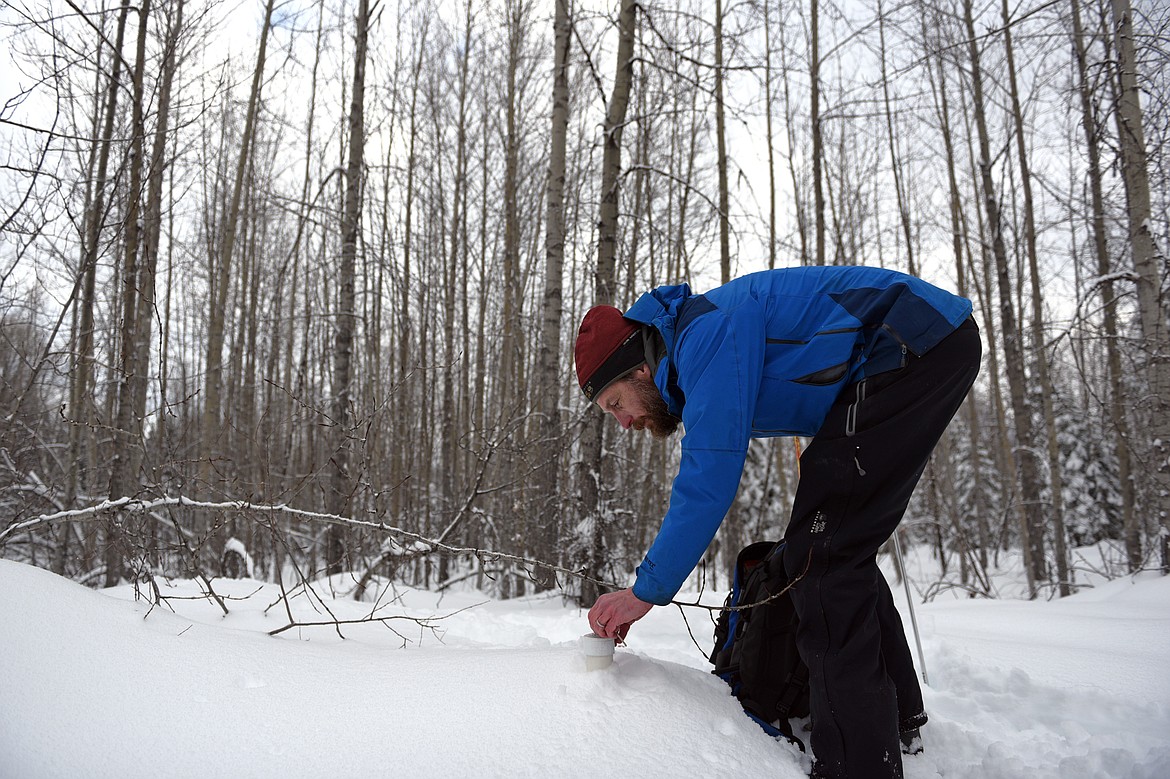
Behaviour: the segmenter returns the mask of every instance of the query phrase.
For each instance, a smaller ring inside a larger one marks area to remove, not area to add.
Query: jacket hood
[[[643,294],[625,314],[626,318],[655,327],[663,337],[668,353],[673,351],[675,335],[675,324],[680,307],[693,295],[688,284],[682,284],[659,287]]]

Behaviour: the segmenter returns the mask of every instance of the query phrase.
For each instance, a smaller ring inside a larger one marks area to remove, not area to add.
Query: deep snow
[[[205,600],[170,600],[171,610],[135,600],[130,586],[95,592],[31,566],[0,562],[0,777],[42,777],[591,776],[806,776],[809,763],[793,747],[770,740],[744,716],[694,644],[677,607],[657,608],[633,629],[610,669],[588,673],[576,639],[587,630],[583,612],[549,596],[498,602],[473,593],[437,594],[401,588],[383,597],[377,614],[396,620],[340,627],[297,628],[273,637],[265,633],[288,624],[276,585],[216,579],[215,590],[231,598],[228,617]],[[927,753],[905,760],[907,777],[1121,777],[1170,778],[1170,578],[1146,574],[1108,582],[1059,602],[942,599],[917,606],[930,683],[924,692],[931,722],[924,730]],[[346,600],[339,591],[327,606],[339,620],[367,617],[373,605]],[[712,641],[707,612],[688,609],[689,627],[705,652]],[[292,601],[301,622],[331,618],[303,592]],[[164,588],[164,596],[196,596],[199,587],[184,580]],[[435,619],[430,628],[400,617]]]

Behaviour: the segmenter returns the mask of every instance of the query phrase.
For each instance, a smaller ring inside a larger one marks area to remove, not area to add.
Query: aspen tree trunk
[[[212,262],[212,290],[208,323],[208,335],[199,472],[199,489],[210,492],[211,465],[221,433],[220,428],[224,332],[233,256],[237,234],[237,225],[243,194],[245,174],[248,170],[262,89],[268,39],[274,8],[275,0],[267,0],[246,114],[240,149],[228,210],[223,216],[217,262]]]
[[[653,134],[654,128],[652,122],[643,122],[638,137],[639,151],[635,201],[638,214],[636,225],[640,228],[641,223],[645,221],[646,235],[646,248],[645,275],[650,288],[659,285],[654,198],[655,188],[650,179],[649,149],[654,148]],[[628,265],[628,280],[629,299],[633,299],[638,294],[637,267],[633,261],[634,253]],[[639,111],[644,116],[648,110],[645,90],[639,90]],[[640,241],[635,237],[631,242],[633,253],[640,249]],[[639,73],[639,78],[643,77],[644,70]]]
[[[77,496],[78,488],[84,489],[90,472],[88,465],[92,452],[84,453],[85,437],[90,427],[92,402],[89,394],[93,376],[94,350],[94,310],[98,248],[106,204],[105,195],[115,119],[117,114],[123,60],[121,53],[130,4],[123,4],[118,17],[102,126],[95,142],[97,149],[96,172],[93,179],[92,194],[86,209],[80,273],[83,277],[81,302],[78,320],[78,342],[74,368],[71,372],[70,411],[73,422],[69,428],[68,461],[78,465],[67,472],[66,505],[70,507]],[[61,536],[60,567],[64,568],[64,551],[70,528],[66,522]]]
[[[633,62],[637,4],[634,0],[622,0],[619,16],[619,35],[615,78],[605,120],[598,231],[598,252],[594,280],[594,304],[610,304],[614,301],[619,187],[621,175],[621,142],[633,81]],[[592,408],[583,425],[579,468],[578,491],[581,501],[582,526],[591,527],[586,565],[588,576],[601,579],[605,553],[604,534],[606,523],[600,498],[600,481],[602,469],[602,415]],[[600,593],[596,584],[586,581],[582,588],[582,604],[591,604]]]
[[[174,296],[175,244],[175,225],[174,210],[177,189],[174,176],[170,176],[167,188],[167,237],[166,272],[163,284],[164,295],[159,350],[159,369],[157,383],[159,390],[159,400],[156,411],[156,427],[158,431],[158,451],[166,458],[172,457],[173,447],[171,429],[172,421],[177,419],[180,431],[187,429],[185,415],[176,415],[172,409],[170,398],[170,365],[172,342],[172,329],[176,327],[172,314]],[[171,161],[179,158],[179,137],[176,132],[170,137]],[[181,14],[176,14],[175,29],[181,29]]]
[[[72,306],[69,342],[69,395],[63,411],[68,424],[67,454],[72,465],[65,474],[64,507],[72,507],[77,498],[79,486],[84,489],[84,474],[89,471],[81,454],[82,444],[81,425],[88,424],[87,409],[73,396],[81,383],[75,374],[82,372],[82,360],[80,349],[82,338],[80,324],[82,318],[81,307],[89,305],[91,331],[93,299]],[[94,195],[93,183],[100,142],[103,91],[101,43],[95,53],[94,86],[91,93],[92,103],[90,118],[90,131],[93,141],[88,150],[86,162],[82,170],[85,182],[83,216],[90,212]],[[74,532],[69,523],[63,523],[57,530],[51,565],[52,572],[64,576],[70,555],[70,539]],[[84,289],[87,275],[85,265],[84,226],[79,236],[82,244],[72,300],[76,301],[79,292]]]
[[[473,431],[472,410],[472,400],[474,392],[471,365],[473,350],[472,345],[470,300],[471,296],[470,282],[472,253],[469,232],[470,187],[466,182],[462,188],[462,204],[460,222],[458,226],[460,250],[464,259],[461,270],[460,295],[460,332],[461,353],[459,387],[460,387],[459,424],[464,433]],[[470,474],[475,455],[473,446],[464,446],[460,460],[462,473]],[[468,5],[469,11],[473,0],[469,0]],[[468,176],[465,162],[465,178]],[[463,536],[467,538],[467,530]]]
[[[666,215],[668,224],[665,232],[668,237],[665,261],[661,279],[674,279],[674,268],[680,264],[681,250],[679,244],[684,234],[678,229],[677,224],[685,219],[684,204],[686,202],[687,188],[667,187]],[[670,123],[669,169],[673,174],[682,165],[683,155],[683,123],[679,121]],[[682,109],[686,95],[680,90],[674,90],[670,95],[671,103],[670,109],[675,116],[683,116]]]
[[[362,253],[362,276],[370,281],[369,294],[363,296],[363,319],[365,323],[363,349],[366,358],[363,363],[361,404],[370,410],[372,424],[367,429],[362,469],[369,474],[369,509],[380,515],[384,508],[382,499],[386,475],[383,465],[387,460],[385,453],[385,421],[388,416],[386,399],[389,393],[384,364],[384,311],[386,296],[386,238],[388,215],[385,198],[380,204],[374,203],[372,194],[367,200],[367,218],[371,224],[379,227],[378,240],[366,242],[367,250]],[[393,132],[387,132],[388,143],[393,141]],[[388,171],[383,171],[384,182]]]
[[[881,59],[881,79],[887,131],[887,137],[901,226],[903,231],[908,271],[910,275],[918,275],[918,269],[915,261],[913,235],[908,197],[902,180],[901,157],[898,152],[891,104],[887,63],[887,54],[885,30],[885,16],[881,0],[879,0],[877,8]]]
[[[689,278],[689,261],[686,246],[689,208],[691,189],[690,183],[693,179],[698,154],[697,139],[699,132],[696,103],[697,90],[691,88],[691,132],[684,134],[687,145],[685,153],[686,169],[683,179],[688,185],[682,188],[678,209],[678,221],[672,260],[668,265],[666,277],[668,280]]]
[[[715,0],[715,28],[714,32],[715,64],[715,99],[717,146],[717,156],[720,218],[720,259],[721,283],[725,284],[730,281],[729,205],[728,182],[728,163],[726,150],[724,104],[724,70],[722,25],[723,21],[723,13],[722,0]]]
[[[820,87],[819,83],[820,67],[819,40],[819,0],[810,0],[810,30],[811,42],[810,63],[811,127],[813,146],[812,160],[814,187],[815,246],[814,263],[819,266],[825,265],[825,200],[823,182],[823,142],[820,112]]]
[[[632,195],[631,199],[633,207],[629,222],[630,226],[625,244],[627,248],[622,259],[622,266],[624,270],[624,281],[617,294],[618,299],[625,301],[633,300],[637,294],[637,269],[639,265],[639,253],[642,247],[642,225],[647,211],[645,200],[646,171],[649,165],[648,157],[650,122],[640,124],[633,146],[632,165],[634,167]],[[640,90],[637,96],[635,111],[637,116],[647,116],[647,110],[645,90]],[[636,440],[631,442],[639,451],[645,451]],[[639,80],[644,79],[644,71],[640,71],[635,74]]]
[[[140,458],[142,419],[134,414],[132,385],[137,372],[147,368],[139,362],[137,329],[141,279],[139,273],[140,221],[142,186],[142,167],[144,152],[144,76],[148,22],[150,18],[150,0],[145,0],[138,10],[138,34],[135,65],[132,78],[132,110],[127,205],[123,228],[125,233],[123,250],[119,377],[116,387],[114,448],[109,487],[110,498],[117,498],[135,494]],[[124,562],[121,538],[125,535],[124,521],[114,516],[107,523],[105,587],[115,586],[122,577]]]
[[[146,32],[150,17],[150,0],[145,0],[143,7],[137,8],[138,30],[135,66],[131,75],[131,101],[130,150],[123,225],[122,267],[121,272],[122,290],[118,345],[119,349],[113,430],[113,458],[110,469],[109,497],[121,497],[133,494],[133,451],[138,443],[138,429],[134,424],[130,383],[136,371],[136,326],[138,322],[138,275],[139,213],[142,202],[143,137],[145,133],[143,122],[143,82],[146,53]],[[121,565],[110,543],[106,555],[106,586],[116,585],[121,572]]]
[[[242,478],[246,479],[247,466],[243,463],[249,458],[245,444],[247,419],[239,401],[242,394],[243,364],[250,283],[256,264],[257,195],[258,183],[254,166],[250,163],[246,178],[246,201],[241,210],[240,232],[234,253],[236,258],[232,292],[226,322],[225,342],[228,354],[222,408],[224,431],[222,440],[226,443],[224,460],[232,463],[233,489],[239,489]],[[235,535],[235,521],[228,525],[228,535]]]
[[[1016,462],[1020,486],[1019,498],[1022,503],[1028,535],[1025,559],[1031,597],[1037,595],[1035,583],[1046,578],[1042,514],[1040,500],[1040,480],[1034,454],[1030,451],[1034,438],[1031,411],[1027,404],[1025,388],[1024,362],[1020,346],[1020,336],[1011,295],[1011,282],[1003,233],[1003,222],[993,180],[990,141],[985,114],[978,38],[975,33],[971,0],[964,0],[963,5],[971,68],[972,98],[979,143],[979,167],[987,219],[986,227],[997,272],[1006,367],[1013,411],[1017,453]]]
[[[418,134],[417,119],[417,104],[429,26],[426,16],[417,42],[418,52],[413,69],[408,123],[409,131],[406,180],[401,294],[397,305],[399,313],[398,343],[399,347],[398,362],[399,375],[404,380],[410,369],[410,353],[413,330],[410,312],[411,304],[414,245],[414,213],[416,164],[417,160],[416,147]],[[392,470],[395,484],[404,484],[413,467],[413,447],[396,446],[393,450],[395,454]],[[401,411],[413,404],[410,392],[402,391],[398,400],[400,413],[395,418],[395,439],[399,441],[407,440],[410,428],[409,416]],[[411,506],[411,489],[404,487],[394,490],[393,512],[397,517],[405,514]]]
[[[1088,175],[1091,199],[1093,246],[1096,259],[1105,335],[1106,361],[1109,380],[1108,395],[1109,415],[1115,437],[1114,448],[1118,456],[1124,539],[1128,566],[1131,573],[1140,569],[1142,562],[1141,522],[1137,519],[1134,504],[1130,433],[1126,410],[1125,383],[1118,346],[1119,331],[1116,299],[1112,277],[1113,269],[1108,247],[1100,154],[1100,143],[1089,81],[1085,39],[1080,12],[1080,0],[1071,0],[1074,45],[1082,123],[1088,156]]]
[[[423,369],[417,375],[418,400],[415,414],[411,414],[410,440],[415,443],[417,460],[413,474],[416,478],[419,533],[429,537],[435,518],[436,504],[435,500],[436,486],[433,482],[435,425],[423,422],[435,419],[434,371]],[[423,199],[424,210],[420,221],[419,272],[415,304],[420,322],[429,323],[434,321],[432,302],[437,296],[432,286],[431,270],[435,265],[427,260],[438,259],[441,268],[442,258],[435,256],[443,251],[441,247],[436,251],[433,231],[427,229],[435,220],[436,203],[440,196],[435,200]],[[435,364],[434,351],[431,345],[432,328],[425,326],[418,329],[418,361],[425,368]],[[430,586],[434,569],[434,555],[424,555],[419,560],[418,566],[421,571],[419,582],[423,588]],[[441,190],[441,170],[436,177],[423,184],[422,193]],[[424,167],[423,173],[433,173],[433,169]]]
[[[829,222],[832,226],[832,237],[833,241],[832,264],[837,265],[846,265],[843,249],[844,230],[838,210],[838,205],[844,207],[844,193],[839,203],[833,187],[833,179],[830,169],[825,177],[826,197],[826,203],[829,209]],[[838,140],[837,159],[845,159],[847,155],[845,141],[845,123],[840,121],[837,125],[839,131]],[[841,188],[844,189],[844,181]]]
[[[282,491],[298,479],[300,458],[306,447],[297,446],[296,426],[292,423],[296,415],[297,399],[301,394],[298,365],[302,364],[295,357],[298,289],[301,281],[301,265],[305,251],[305,234],[309,221],[309,198],[312,180],[317,84],[322,51],[324,0],[318,0],[313,64],[311,65],[305,129],[304,168],[301,184],[296,231],[289,255],[291,284],[285,308],[288,313],[285,328],[284,380],[286,389],[283,393],[282,416],[287,421],[281,448],[283,456],[291,466],[286,471],[288,481],[279,486]],[[281,564],[282,551],[280,544],[274,544],[275,565]],[[304,291],[307,306],[309,287],[306,273]],[[309,320],[306,311],[301,320],[306,327]],[[302,335],[302,345],[308,339]]]
[[[1137,281],[1139,319],[1147,357],[1152,450],[1153,489],[1151,506],[1160,536],[1161,571],[1170,575],[1170,346],[1163,288],[1166,258],[1161,256],[1152,234],[1150,189],[1134,40],[1132,10],[1129,0],[1111,0],[1115,45],[1118,59],[1117,74],[1119,97],[1115,115],[1120,143],[1122,172],[1126,190],[1129,239]]]
[[[771,3],[763,3],[765,52],[764,71],[765,93],[765,109],[769,188],[769,196],[768,269],[775,269],[777,241],[776,230],[776,211],[777,207],[773,131],[773,104],[771,20],[770,15]],[[779,471],[783,480],[783,469]]]
[[[521,324],[522,294],[522,270],[520,265],[521,231],[519,210],[520,182],[519,160],[521,141],[518,117],[523,94],[522,73],[523,43],[529,8],[526,0],[509,0],[506,4],[507,24],[507,53],[504,115],[505,113],[503,205],[504,215],[503,276],[503,314],[501,348],[497,360],[498,387],[496,395],[501,421],[524,411],[525,397]],[[521,540],[529,535],[529,516],[522,515],[516,518],[515,537]],[[520,596],[524,594],[525,581],[518,578],[513,581],[515,588],[510,588],[507,578],[503,583],[505,596]],[[518,427],[514,434],[514,451],[522,451],[525,445],[522,428]],[[509,471],[516,467],[519,460],[514,460],[509,453],[500,464]],[[523,495],[517,495],[516,502],[523,503]]]
[[[927,72],[938,101],[936,107],[940,121],[940,127],[946,162],[953,252],[956,270],[957,292],[964,297],[968,297],[967,276],[963,261],[964,251],[963,226],[961,200],[956,171],[956,157],[953,143],[946,71],[940,47],[935,46],[937,52],[934,58],[938,74],[937,84],[933,76],[934,68],[928,63]],[[987,514],[989,504],[984,495],[984,481],[981,465],[981,438],[976,397],[973,390],[964,401],[970,447],[970,464],[972,476],[972,504],[968,507],[976,526],[980,570],[986,571],[988,565],[987,550],[991,542]],[[928,41],[925,13],[923,19],[923,40]],[[942,23],[936,8],[934,15],[936,27]]]
[[[148,166],[146,206],[143,215],[144,230],[140,274],[140,299],[137,312],[136,337],[136,361],[138,368],[132,379],[132,413],[140,425],[146,414],[146,401],[152,334],[152,326],[155,315],[156,277],[161,235],[164,176],[169,164],[166,158],[172,90],[177,64],[177,51],[183,26],[184,0],[178,0],[173,7],[165,42],[165,48],[157,102],[157,115],[151,154]],[[160,368],[165,359],[165,353],[160,359]]]
[[[242,363],[237,411],[239,446],[233,449],[233,455],[240,457],[239,470],[247,494],[256,494],[257,485],[263,478],[261,452],[256,430],[256,368],[259,321],[261,304],[260,299],[261,280],[269,275],[268,268],[264,266],[261,247],[269,244],[266,227],[267,222],[260,213],[259,202],[254,202],[251,210],[253,226],[249,238],[250,273],[245,277],[241,297],[245,302],[240,319],[242,326],[240,356]],[[247,523],[243,534],[251,536],[251,523]],[[258,188],[253,188],[254,199],[259,200]],[[233,536],[240,537],[233,528]]]
[[[490,134],[491,124],[489,90],[489,79],[482,79],[483,110],[481,128],[481,143],[485,154],[481,173],[481,182],[479,257],[480,301],[487,301],[490,287],[487,270],[488,240],[488,218],[490,183],[489,172],[491,155]],[[487,378],[485,346],[486,316],[487,305],[479,305],[478,310],[475,351],[476,355],[475,375],[476,379],[475,394],[473,406],[474,429],[482,433],[486,424],[486,390]]]
[[[520,346],[520,318],[521,296],[520,267],[520,236],[518,190],[520,138],[517,117],[520,88],[519,84],[525,11],[525,0],[509,0],[508,17],[508,53],[504,112],[506,129],[505,136],[504,206],[503,329],[502,350],[499,358],[500,376],[501,410],[512,407],[514,400],[524,397],[520,382],[522,358]]]
[[[460,462],[458,442],[465,429],[457,419],[458,401],[455,388],[456,362],[462,368],[466,363],[467,355],[465,350],[461,360],[456,351],[457,289],[463,264],[460,260],[461,237],[460,226],[463,213],[461,200],[464,196],[467,167],[467,153],[466,114],[472,44],[473,14],[472,1],[465,3],[465,23],[458,84],[458,108],[455,175],[450,226],[450,247],[444,283],[444,320],[447,324],[443,333],[446,362],[443,374],[443,470],[442,477],[444,496],[451,506],[455,504]],[[439,580],[446,581],[448,558],[444,555],[440,560]],[[466,276],[464,272],[462,287],[466,290]]]
[[[304,398],[308,383],[308,356],[310,336],[310,328],[313,292],[310,275],[311,255],[307,252],[298,270],[302,290],[300,310],[299,347],[294,361],[292,351],[290,346],[289,360],[292,371],[290,381],[292,390],[290,402],[295,403],[297,398]],[[314,455],[309,444],[316,431],[314,426],[297,430],[296,426],[290,425],[287,443],[289,450],[294,456],[293,478],[304,477],[309,474]],[[292,326],[290,323],[290,344],[296,340],[292,335]],[[290,416],[295,413],[294,407],[290,405]]]
[[[991,384],[991,398],[995,412],[997,447],[993,450],[996,454],[997,470],[1004,475],[1001,493],[1004,506],[1003,519],[1005,529],[1010,517],[1014,519],[1020,534],[1021,547],[1026,561],[1030,540],[1030,531],[1026,514],[1019,496],[1016,460],[1012,447],[1009,421],[1004,399],[1000,361],[1000,340],[997,335],[999,326],[996,322],[995,306],[991,299],[995,288],[992,278],[992,269],[994,265],[985,241],[981,241],[980,254],[980,266],[982,270],[982,285],[976,285],[988,343],[989,376]],[[995,565],[1000,547],[1007,549],[1008,535],[1001,530],[1000,537],[1004,543],[996,545]],[[1030,591],[1035,585],[1031,567],[1025,564],[1025,572],[1030,582]],[[985,235],[986,231],[980,218],[979,236]],[[974,261],[968,248],[969,261]]]
[[[1051,497],[1053,541],[1058,588],[1062,597],[1071,594],[1065,533],[1063,502],[1063,483],[1053,401],[1056,390],[1052,385],[1044,343],[1044,320],[1035,221],[1035,211],[1030,169],[1024,134],[1023,114],[1020,104],[1012,38],[1012,22],[1007,0],[1002,0],[1001,4],[1015,140],[1024,202],[1025,240],[1031,283],[1031,331],[1039,392],[1046,431],[1049,481]],[[1029,457],[1040,457],[1037,451]]]
[[[797,146],[795,129],[796,121],[796,106],[792,98],[788,63],[785,54],[787,50],[785,31],[786,25],[782,23],[780,27],[780,50],[783,57],[781,67],[783,83],[788,168],[792,184],[793,198],[800,248],[800,264],[807,267],[812,260],[810,256],[805,201],[801,194],[804,187],[797,173],[795,162],[796,155],[795,150]]]
[[[1016,474],[1015,459],[1009,437],[1000,366],[1000,341],[992,297],[994,289],[990,246],[982,237],[988,234],[983,209],[975,208],[974,213],[976,224],[973,232],[968,222],[966,211],[960,214],[963,229],[965,253],[974,283],[972,287],[982,316],[981,323],[987,345],[988,377],[990,384],[989,396],[994,408],[996,446],[992,449],[997,471],[1003,474]],[[1022,549],[1029,549],[1029,533],[1026,519],[1020,502],[1017,498],[1016,478],[1003,478],[1001,482],[1001,496],[1004,509],[1001,529],[998,534],[993,564],[998,565],[998,557],[1001,547],[1006,550],[1009,539],[1006,530],[1009,520],[1014,519],[1019,531]],[[967,103],[968,89],[959,89],[959,94],[965,131],[968,169],[974,172],[979,170],[975,152],[977,132],[971,128],[971,110]],[[977,202],[982,200],[981,179],[976,175],[973,180],[973,195]],[[979,261],[977,264],[971,242],[972,234],[979,236]],[[1031,570],[1025,565],[1026,575],[1031,576]],[[976,267],[980,275],[976,279]]]
[[[342,211],[338,309],[335,319],[333,354],[333,467],[327,512],[340,515],[348,512],[355,484],[351,466],[351,407],[352,347],[356,322],[355,309],[355,262],[359,235],[364,159],[364,107],[366,62],[370,7],[370,0],[359,0],[356,24],[353,80],[349,118],[349,146]],[[336,524],[329,524],[326,541],[326,572],[331,575],[342,572],[347,553],[345,532]]]
[[[561,416],[559,406],[560,387],[558,366],[561,346],[562,289],[565,240],[564,195],[569,107],[568,62],[571,27],[569,0],[555,0],[553,85],[545,243],[546,262],[538,368],[534,382],[538,408],[540,455],[536,482],[538,494],[543,496],[538,515],[538,539],[534,550],[536,559],[555,564],[559,563],[560,507]],[[556,585],[554,573],[537,570],[537,590],[548,590]]]

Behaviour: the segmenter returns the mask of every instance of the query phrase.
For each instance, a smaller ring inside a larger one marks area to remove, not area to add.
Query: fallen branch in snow
[[[332,514],[299,509],[285,504],[258,504],[245,501],[227,501],[217,502],[194,500],[181,495],[147,500],[126,497],[113,500],[106,500],[92,506],[37,516],[11,525],[0,531],[0,548],[17,533],[60,522],[97,521],[107,512],[140,513],[173,506],[219,511],[251,512],[261,515],[285,514],[301,518],[381,532],[410,541],[410,550],[402,543],[403,550],[412,556],[440,552],[455,555],[475,556],[483,564],[504,561],[518,565],[529,573],[539,568],[557,574],[575,578],[614,590],[622,589],[623,585],[590,577],[581,571],[516,555],[474,547],[458,547],[378,521],[364,520]],[[714,612],[746,610],[783,596],[807,573],[812,552],[801,573],[782,590],[757,603],[734,606],[710,606],[697,602],[670,601],[675,606],[699,608]],[[339,625],[342,621],[334,619],[320,624]]]
[[[621,585],[588,577],[581,571],[501,552],[474,547],[458,547],[378,521],[364,520],[338,515],[300,509],[283,504],[259,504],[242,501],[215,502],[195,500],[180,495],[146,500],[127,498],[103,501],[93,506],[42,515],[11,525],[0,532],[0,548],[12,537],[21,532],[60,522],[98,521],[105,514],[112,511],[131,513],[149,512],[160,508],[176,506],[217,511],[251,512],[260,515],[285,514],[305,519],[371,530],[392,535],[409,543],[400,545],[411,556],[442,552],[454,555],[474,556],[485,564],[503,561],[516,564],[527,570],[541,569],[591,582],[612,589],[621,589]]]
[[[274,636],[293,628],[324,626],[329,626],[337,628],[342,625],[380,622],[389,629],[394,630],[386,623],[396,620],[404,620],[413,622],[424,628],[435,630],[438,622],[473,608],[474,605],[465,607],[444,615],[436,617],[411,617],[406,615],[372,616],[356,619],[340,620],[336,619],[330,620],[306,622],[293,621],[286,626],[269,631],[267,635]],[[400,638],[406,639],[395,631]]]

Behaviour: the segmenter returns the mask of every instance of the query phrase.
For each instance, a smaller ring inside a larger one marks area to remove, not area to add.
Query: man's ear
[[[635,375],[642,379],[653,381],[653,377],[647,363],[644,363],[634,371],[634,375]]]

